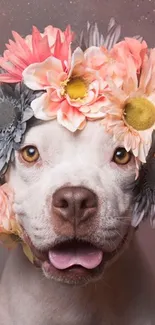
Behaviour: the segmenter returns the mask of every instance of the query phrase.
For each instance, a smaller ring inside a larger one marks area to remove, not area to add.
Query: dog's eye
[[[131,153],[126,151],[125,148],[117,148],[114,153],[113,160],[116,164],[123,165],[128,164],[131,159],[131,155],[132,157]]]
[[[33,146],[27,146],[21,150],[21,155],[24,161],[31,163],[36,162],[39,158],[39,153],[37,148]]]

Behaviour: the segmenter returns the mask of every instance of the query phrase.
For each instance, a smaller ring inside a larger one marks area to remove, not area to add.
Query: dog
[[[0,171],[4,171],[4,178],[1,182],[7,183],[14,191],[14,202],[13,207],[18,223],[22,229],[23,240],[28,245],[33,255],[33,261],[29,261],[24,254],[22,245],[8,252],[1,250],[0,307],[0,325],[80,325],[155,325],[155,278],[147,266],[144,254],[141,250],[137,241],[136,230],[139,223],[135,217],[136,211],[141,211],[141,205],[137,207],[137,199],[144,197],[140,193],[141,174],[135,184],[136,170],[136,160],[133,154],[113,138],[112,134],[107,132],[100,120],[88,120],[84,129],[73,132],[62,126],[56,119],[46,121],[34,118],[30,107],[36,93],[27,88],[21,87],[18,99],[16,86],[0,85],[0,103],[11,112],[11,120],[6,128],[3,121],[0,136]],[[26,63],[22,56],[20,62],[17,50],[18,61],[13,59],[13,70],[11,65],[5,65],[9,72],[13,73],[13,83],[20,80],[22,65]],[[94,34],[88,24],[90,32],[89,46],[94,45],[100,46],[104,37],[99,37],[96,25]],[[110,42],[116,42],[121,30],[115,27],[112,20],[106,48]],[[33,31],[34,40],[33,46],[43,41],[44,46],[47,37],[43,39],[35,27]],[[75,79],[72,85],[68,80],[70,99],[80,99],[73,96],[72,89]],[[17,41],[15,48],[24,44],[19,35],[14,34]],[[80,87],[85,91],[86,85],[80,78]],[[56,49],[61,45],[59,32]],[[95,35],[98,43],[90,44]],[[64,34],[70,36],[70,28]],[[14,116],[13,106],[16,112],[17,122]],[[7,116],[3,106],[2,115]],[[21,68],[14,70],[16,63]],[[66,72],[66,60],[63,66]],[[6,87],[7,96],[3,96]],[[38,47],[35,55],[39,56]],[[8,79],[8,74],[1,76]],[[32,95],[29,102],[29,91]],[[20,141],[24,132],[24,140]],[[3,61],[8,57],[8,51]],[[49,50],[48,43],[45,50]],[[144,45],[142,53],[146,50]],[[65,96],[65,92],[59,95]]]
[[[15,161],[10,167],[5,176],[7,181],[15,191],[15,202],[14,207],[20,221],[29,239],[40,264],[38,268],[31,264],[25,257],[20,247],[10,252],[6,260],[1,278],[0,293],[0,313],[1,325],[32,325],[36,324],[41,325],[77,324],[92,325],[122,325],[151,325],[155,324],[155,317],[154,308],[155,304],[154,281],[144,263],[143,256],[133,238],[135,231],[131,225],[133,192],[127,188],[127,184],[132,184],[135,178],[135,161],[131,155],[113,141],[111,135],[107,134],[99,122],[88,122],[86,128],[73,134],[53,121],[37,123],[28,129],[21,150],[15,154]],[[31,152],[39,157],[33,164],[26,161],[25,157],[32,156]],[[78,258],[78,266],[75,264]]]

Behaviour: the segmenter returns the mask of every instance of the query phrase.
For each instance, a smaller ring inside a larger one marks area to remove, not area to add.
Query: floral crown
[[[14,157],[14,151],[19,149],[24,137],[28,125],[32,119],[46,120],[57,119],[58,123],[72,132],[83,129],[88,121],[99,120],[106,132],[110,133],[114,139],[121,143],[127,151],[131,151],[135,157],[137,163],[145,163],[152,141],[152,134],[155,127],[155,49],[148,49],[146,42],[139,37],[126,38],[120,42],[120,26],[111,18],[106,37],[100,34],[97,25],[87,24],[87,28],[81,34],[77,48],[74,34],[68,26],[64,32],[52,26],[45,27],[43,34],[34,26],[32,34],[23,38],[16,32],[12,32],[15,41],[9,40],[0,62],[1,71],[0,78],[1,87],[0,92],[0,176],[3,176]],[[22,230],[16,222],[12,210],[13,197],[8,187],[5,183],[0,189],[0,232],[19,237],[24,240]]]

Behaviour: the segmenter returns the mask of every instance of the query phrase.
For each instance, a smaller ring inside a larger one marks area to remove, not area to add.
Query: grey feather
[[[84,50],[91,46],[95,46],[99,47],[100,46],[104,46],[108,49],[110,50],[119,40],[120,39],[121,29],[120,25],[117,24],[114,18],[111,18],[109,23],[108,25],[107,32],[105,36],[101,33],[100,32],[97,23],[91,24],[88,21],[87,23],[86,30],[83,30],[80,36],[80,47]]]
[[[118,43],[121,39],[121,26],[116,22],[114,18],[111,18],[108,25],[106,34],[102,34],[99,30],[97,23],[90,24],[89,20],[86,25],[86,28],[81,32],[80,37],[79,44],[83,51],[85,51],[88,47],[93,46],[99,47],[102,46],[106,47],[110,51],[114,45]],[[132,37],[142,42],[144,38],[139,35],[137,35]]]

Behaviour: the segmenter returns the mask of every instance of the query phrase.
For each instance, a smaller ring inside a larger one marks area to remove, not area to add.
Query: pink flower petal
[[[27,35],[24,39],[16,32],[12,32],[15,41],[10,40],[6,46],[7,50],[4,51],[3,58],[1,58],[0,66],[7,72],[7,76],[10,75],[9,79],[11,83],[22,80],[22,72],[30,65],[34,63],[42,62],[48,58],[57,50],[57,58],[59,58],[63,65],[63,67],[69,64],[71,57],[71,49],[70,45],[73,38],[73,33],[68,26],[64,33],[60,30],[51,26],[49,26],[45,29],[44,33],[40,33],[38,29],[34,25],[33,28],[32,35]],[[59,42],[58,37],[60,36],[61,40],[61,47],[57,46]],[[2,82],[7,82],[8,78],[3,78]],[[10,69],[10,64],[12,65],[12,69]],[[63,62],[64,60],[67,62]]]
[[[55,73],[55,77],[58,74],[63,72],[62,67],[61,61],[53,57],[48,58],[48,59],[41,63],[38,63],[32,64],[26,68],[23,72],[23,76],[24,82],[27,86],[28,87],[33,90],[39,90],[44,89],[49,86],[50,86],[50,82],[48,80],[48,74],[50,70],[53,70]]]
[[[19,57],[13,53],[10,53],[8,50],[7,59],[8,63],[7,63],[8,65],[10,61],[12,66],[16,66],[17,70],[17,71],[15,72],[20,71],[20,74],[21,76],[21,72],[25,69],[25,65],[23,61],[22,61],[20,57]],[[6,60],[6,57],[3,59]],[[6,53],[5,54],[6,56]]]
[[[141,74],[139,86],[140,90],[141,88],[145,93],[147,88],[151,80],[153,70],[152,72],[152,63],[146,55],[144,60],[143,67]]]
[[[105,117],[105,114],[103,112],[99,112],[93,113],[89,112],[91,113],[87,113],[84,115],[88,118],[87,119],[91,120],[95,120],[100,119]]]
[[[139,72],[139,70],[143,62],[144,57],[148,50],[146,42],[140,42],[140,41],[133,38],[125,38],[125,40],[120,42],[115,45],[114,46],[110,52],[110,54],[116,61],[121,62],[124,64],[126,63],[126,59],[132,59],[133,62],[136,68],[137,72]]]
[[[61,95],[61,91],[59,89],[53,90],[51,89],[50,97],[51,101],[55,102],[59,102],[63,100],[62,96]]]
[[[21,69],[17,68],[16,68],[9,62],[7,62],[3,59],[5,58],[0,58],[0,67],[3,69],[7,71],[7,75],[10,74],[10,80],[12,76],[14,80],[14,78],[20,79],[20,82],[22,78],[21,73]]]
[[[49,46],[52,47],[55,43],[56,38],[58,30],[60,32],[61,40],[62,41],[64,41],[65,37],[63,32],[59,29],[54,27],[51,25],[50,25],[46,27],[44,31],[44,35],[47,35],[48,39]]]
[[[125,134],[124,141],[124,146],[127,152],[129,152],[131,150],[132,146],[132,138],[130,132],[128,132]]]
[[[39,119],[44,120],[48,120],[56,118],[57,112],[60,107],[60,102],[55,102],[51,101],[50,94],[50,90],[48,94],[48,92],[44,94],[32,101],[31,106],[34,112],[34,116]]]
[[[102,111],[102,107],[105,105],[105,101],[104,98],[102,99],[97,101],[92,104],[84,106],[81,106],[80,110],[85,116],[90,117],[90,113],[92,117],[96,115],[96,113],[102,117],[106,116],[105,115],[105,113],[106,112]]]
[[[83,105],[85,106],[81,106],[79,109],[79,111],[85,115],[87,113],[89,113],[90,109],[89,105]]]
[[[58,30],[54,47],[54,53],[53,51],[54,56],[60,60],[61,60],[64,70],[66,65],[65,62],[69,63],[71,58],[71,40],[69,38],[65,38],[65,39],[62,43],[61,38],[60,31]]]
[[[85,52],[84,56],[88,66],[93,69],[96,70],[100,69],[101,66],[108,62],[109,59],[107,53],[105,53],[102,49],[102,48],[97,47],[93,46],[89,48],[85,51]]]
[[[13,74],[7,73],[2,73],[4,74],[0,74],[0,82],[10,83],[14,83],[21,82],[21,77],[19,76],[14,76]]]
[[[68,77],[70,78],[71,76],[76,77],[82,76],[84,73],[85,69],[85,65],[84,54],[82,50],[78,47],[73,53],[72,55],[70,71]]]
[[[13,216],[13,208],[12,210],[13,204],[13,200],[14,196],[13,192],[10,188],[6,182],[5,184],[0,187],[0,227],[1,231],[6,230],[6,231],[10,231],[10,221]]]
[[[67,75],[66,73],[62,71],[62,72],[57,71],[53,69],[51,71],[47,72],[47,76],[48,82],[52,88],[56,88],[55,89],[61,86],[61,83],[65,81],[67,79]]]
[[[42,36],[39,31],[35,26],[33,26],[32,39],[32,48],[33,56],[35,57],[35,61],[37,62],[41,62],[45,60],[49,57],[50,57],[51,53],[50,48],[48,43],[48,39],[47,36]]]
[[[62,125],[68,129],[69,131],[74,132],[82,127],[84,127],[85,123],[85,116],[81,113],[75,108],[71,106],[66,102],[68,101],[63,101],[62,105],[61,103],[61,108],[59,109],[57,113],[57,117],[58,123]]]
[[[137,70],[139,70],[143,62],[143,60],[148,51],[148,47],[146,42],[144,41],[141,42],[133,38],[125,38],[125,41],[132,56],[134,60],[136,65],[137,65]]]
[[[107,81],[108,87],[109,85],[109,89],[107,92],[106,88],[104,92],[103,90],[103,93],[111,102],[121,105],[121,103],[125,101],[127,99],[127,95],[126,94],[122,89],[118,88],[112,79],[108,78]]]
[[[25,41],[17,32],[13,31],[12,33],[15,40],[15,42],[13,42],[15,46],[16,50],[17,52],[18,50],[18,55],[23,56],[23,58],[27,64],[29,64],[29,60],[32,60],[33,55],[26,42]],[[12,44],[11,42],[10,45]]]

